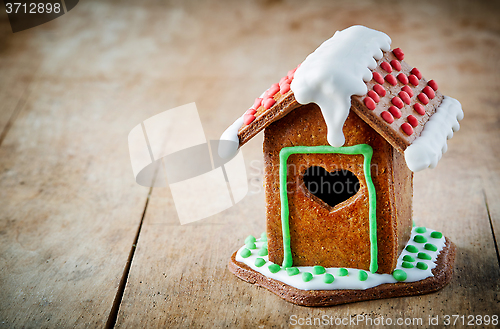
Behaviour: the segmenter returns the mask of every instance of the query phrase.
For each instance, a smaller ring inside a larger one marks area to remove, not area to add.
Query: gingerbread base
[[[433,276],[417,282],[403,282],[383,284],[375,287],[364,290],[351,290],[347,289],[339,290],[301,290],[274,279],[269,278],[255,271],[243,263],[236,261],[236,252],[232,255],[228,266],[230,271],[241,279],[248,282],[265,288],[289,302],[303,306],[330,306],[361,301],[368,300],[417,295],[427,294],[441,289],[451,281],[456,251],[456,247],[453,242],[446,238],[446,244],[437,259],[437,266],[432,270]]]

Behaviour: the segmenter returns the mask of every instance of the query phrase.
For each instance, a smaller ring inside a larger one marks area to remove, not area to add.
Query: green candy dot
[[[304,272],[302,275],[302,279],[304,282],[308,282],[312,280],[313,276],[312,274],[308,272]]]
[[[251,249],[255,249],[257,248],[255,243],[253,242],[247,242],[246,244],[246,248]]]
[[[358,273],[358,279],[361,281],[366,281],[368,277],[368,275],[365,271],[361,270]]]
[[[255,261],[255,266],[260,267],[261,267],[267,262],[262,258],[257,258]]]
[[[344,268],[340,268],[338,271],[338,275],[341,276],[347,276],[348,274],[348,270]]]
[[[299,274],[300,270],[299,269],[294,267],[289,267],[291,268],[286,268],[286,273],[287,271],[288,276],[293,276]]]
[[[396,269],[392,274],[394,278],[398,281],[403,281],[407,279],[407,274],[404,270]]]
[[[425,249],[431,251],[435,252],[436,250],[437,252],[437,248],[434,244],[428,243],[426,243],[424,246]]]
[[[252,253],[249,249],[245,248],[240,252],[242,253],[240,253],[243,258],[245,258],[249,257]]]
[[[435,232],[431,232],[430,236],[433,238],[438,239],[442,238],[442,233],[437,231],[433,231]]]
[[[334,276],[332,274],[328,273],[326,274],[325,275],[323,279],[324,283],[330,284],[330,283],[334,282]]]
[[[261,248],[258,252],[258,255],[261,256],[267,256],[268,254],[268,249],[264,247],[265,248]]]
[[[263,242],[267,241],[267,236],[266,232],[263,232],[261,235],[261,241],[263,241]]]
[[[282,268],[278,265],[276,264],[272,264],[268,266],[269,271],[272,273],[276,273],[280,271],[281,269]]]
[[[418,248],[412,245],[408,245],[405,249],[409,252],[413,253],[417,253],[418,252]]]
[[[315,275],[319,275],[325,273],[326,271],[324,267],[320,266],[314,266],[313,268],[313,272]]]
[[[412,262],[416,261],[415,260],[415,258],[413,258],[413,257],[409,255],[405,255],[403,258],[403,261]]]
[[[428,230],[424,227],[418,227],[414,230],[418,233],[424,233]]]
[[[417,262],[416,266],[418,269],[425,270],[429,267],[428,266],[426,263],[421,262]]]
[[[432,258],[431,256],[426,253],[422,252],[419,252],[417,256],[420,259],[427,260],[431,260]]]
[[[413,240],[418,243],[423,243],[427,242],[427,240],[424,236],[420,235],[416,235]]]
[[[407,268],[412,268],[415,266],[411,263],[406,261],[403,261],[402,266],[402,267]]]
[[[245,239],[245,244],[252,242],[252,243],[255,242],[256,242],[256,238],[254,236],[250,235]]]

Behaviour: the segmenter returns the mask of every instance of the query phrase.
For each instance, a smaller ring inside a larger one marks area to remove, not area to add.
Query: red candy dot
[[[252,108],[249,109],[244,113],[254,115],[256,112],[256,110]]]
[[[390,73],[392,72],[392,68],[390,64],[387,62],[382,62],[380,65],[382,69],[383,69],[387,72]]]
[[[271,108],[276,102],[274,99],[275,98],[268,98],[264,100],[263,103],[264,108],[267,109]]]
[[[289,79],[288,78],[287,76],[284,77],[282,77],[279,82],[279,86],[280,85]]]
[[[436,82],[434,80],[430,80],[428,83],[428,87],[429,86],[435,91],[439,90],[438,89],[438,86]]]
[[[286,93],[290,90],[290,84],[286,83],[284,83],[280,85],[280,92],[282,95]]]
[[[243,123],[246,125],[250,124],[251,122],[255,120],[255,116],[252,114],[245,114],[244,116]]]
[[[417,96],[418,98],[423,104],[427,105],[429,103],[429,99],[425,93],[421,93]]]
[[[404,55],[403,51],[399,48],[397,48],[393,50],[393,53],[400,61],[404,59]]]
[[[409,86],[404,86],[403,88],[402,86],[402,91],[406,92],[410,97],[413,97],[414,94],[412,90]]]
[[[382,113],[381,111],[381,116],[384,120],[390,124],[394,122],[394,118],[392,114],[387,111],[383,111]]]
[[[425,113],[425,109],[423,105],[419,103],[416,103],[414,106],[415,111],[419,114],[422,115],[426,114]]]
[[[373,72],[373,79],[380,84],[383,84],[384,82],[384,80],[381,74],[377,72]]]
[[[400,91],[398,95],[399,95],[399,96],[404,102],[405,103],[409,105],[410,103],[410,96],[404,91]]]
[[[418,126],[418,121],[416,117],[412,115],[409,115],[407,118],[407,119],[411,126],[416,127]]]
[[[391,65],[396,71],[400,71],[401,69],[401,65],[399,61],[395,60],[391,60],[390,65],[391,63]]]
[[[368,96],[364,98],[364,103],[367,108],[371,110],[374,110],[376,106],[375,102],[374,101],[371,97]]]
[[[377,85],[374,85],[373,90],[379,95],[383,97],[386,95],[386,91],[385,91],[384,87],[379,84],[375,84]]]
[[[408,77],[403,73],[399,73],[397,77],[400,82],[406,85],[408,84]]]
[[[298,67],[292,70],[288,71],[287,77],[290,79],[293,79],[294,78],[294,74]]]
[[[418,79],[421,79],[422,78],[422,74],[421,73],[417,68],[413,68],[411,71],[411,73],[415,75]]]
[[[402,100],[398,97],[395,97],[391,100],[392,104],[393,104],[400,109],[403,108],[404,105]]]
[[[371,98],[377,103],[380,101],[380,98],[378,94],[372,90],[371,90],[366,94]]]
[[[254,106],[253,104],[252,108],[257,109],[261,106],[262,102],[263,99],[261,98],[256,98],[254,102]]]
[[[409,136],[413,134],[413,127],[409,124],[405,122],[401,126],[402,130]]]
[[[433,99],[435,97],[435,93],[433,89],[429,86],[425,86],[427,87],[424,87],[423,92],[431,99]]]
[[[273,97],[280,89],[279,84],[277,83],[275,83],[267,90],[265,95],[270,96],[268,97]]]
[[[397,82],[396,78],[392,75],[388,74],[385,78],[388,83],[394,86],[398,83]]]
[[[416,86],[419,84],[419,81],[416,75],[412,74],[408,77],[409,82],[413,85]]]
[[[395,106],[391,106],[390,108],[389,106],[389,112],[396,118],[401,118],[401,114],[402,115],[400,110],[396,107]]]

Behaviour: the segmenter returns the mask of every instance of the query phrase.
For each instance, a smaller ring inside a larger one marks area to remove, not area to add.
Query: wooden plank
[[[144,208],[149,189],[135,184],[130,164],[127,141],[128,131],[143,120],[174,104],[150,96],[161,92],[155,79],[156,67],[130,69],[121,63],[145,62],[156,50],[138,46],[143,36],[130,37],[128,28],[120,28],[120,21],[139,28],[146,25],[138,12],[121,11],[113,5],[80,3],[71,13],[47,24],[19,34],[20,46],[12,51],[11,67],[1,67],[0,86],[8,86],[12,77],[23,77],[28,67],[22,67],[34,55],[39,56],[40,67],[31,83],[29,95],[0,147],[0,276],[1,288],[0,311],[1,327],[103,327],[107,322]],[[0,52],[2,66],[5,54],[11,51]],[[10,96],[1,92],[2,101]],[[105,18],[116,16],[116,21]]]
[[[203,5],[190,12],[200,29],[188,28],[193,53],[204,53],[204,60],[188,57],[196,67],[198,61],[211,63],[211,67],[198,67],[198,83],[211,86],[210,93],[198,89],[189,96],[196,99],[205,127],[215,138],[252,103],[254,98],[338,29],[360,22],[388,33],[393,38],[393,45],[405,50],[408,63],[418,66],[425,75],[439,82],[442,93],[459,98],[464,106],[466,117],[461,130],[449,144],[449,150],[436,169],[415,175],[415,217],[419,224],[442,231],[458,245],[454,280],[439,293],[416,297],[366,302],[328,308],[312,309],[292,305],[267,291],[238,280],[227,269],[227,262],[233,251],[240,247],[248,234],[258,235],[265,229],[264,197],[258,186],[262,183],[262,176],[256,168],[262,168],[261,137],[257,136],[243,147],[252,192],[237,206],[203,221],[184,226],[179,226],[169,188],[153,190],[117,320],[117,327],[181,327],[290,326],[293,314],[301,318],[329,316],[349,319],[364,315],[373,318],[423,318],[424,327],[430,317],[439,316],[441,322],[445,314],[499,314],[498,297],[500,272],[484,196],[485,182],[493,177],[484,161],[498,165],[498,154],[486,151],[493,143],[477,147],[475,138],[491,117],[482,116],[484,102],[493,102],[499,61],[500,39],[488,32],[498,29],[498,21],[489,19],[499,13],[498,4],[483,2],[473,5],[448,1],[438,5],[402,3],[395,6],[374,4],[320,5],[274,4],[237,8],[226,2],[218,14],[228,18],[224,24],[211,18]],[[226,57],[218,50],[203,52],[220,39],[232,41],[223,48],[225,53],[237,54],[237,58]],[[498,130],[490,123],[491,129],[483,131],[482,141],[498,139]],[[185,73],[171,87],[191,85],[195,80]],[[496,224],[498,202],[488,198],[490,216]],[[234,11],[246,12],[234,23]],[[397,16],[399,23],[381,18]],[[277,72],[273,79],[269,81],[269,72]],[[284,63],[288,68],[275,70]],[[356,19],[351,18],[349,13],[356,13]],[[473,53],[465,51],[471,47],[475,49]],[[474,70],[466,66],[474,62]],[[250,74],[252,80],[241,77]],[[291,29],[283,30],[283,23]],[[162,8],[158,8],[158,13],[165,13]],[[288,15],[277,15],[284,10]],[[229,31],[227,24],[235,27]]]

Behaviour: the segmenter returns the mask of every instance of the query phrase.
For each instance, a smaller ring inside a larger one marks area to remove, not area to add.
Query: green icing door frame
[[[290,155],[295,154],[313,154],[324,153],[339,154],[360,155],[364,155],[363,168],[368,191],[369,203],[369,228],[370,250],[370,272],[374,273],[378,270],[377,256],[378,252],[377,245],[376,203],[376,192],[373,183],[370,169],[373,150],[371,146],[367,144],[358,144],[358,145],[343,147],[321,146],[302,146],[286,147],[280,150],[280,165],[279,170],[280,186],[281,216],[283,243],[284,257],[282,266],[285,268],[293,266],[293,262],[290,243],[289,212],[289,208],[287,192],[287,161]]]

